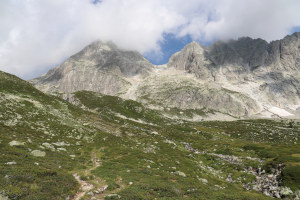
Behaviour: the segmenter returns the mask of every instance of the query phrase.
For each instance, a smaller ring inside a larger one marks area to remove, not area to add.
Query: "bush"
[[[107,190],[112,191],[118,188],[120,188],[120,186],[116,183],[112,181],[110,182],[109,182]]]
[[[299,190],[300,188],[300,167],[298,166],[287,166],[287,167],[283,169],[281,176],[282,180],[282,185],[290,187],[293,190]]]
[[[89,180],[88,179],[88,177],[86,176],[80,176],[80,180],[85,181]]]
[[[247,150],[251,150],[255,151],[255,152],[259,157],[266,158],[273,158],[277,156],[277,154],[276,154],[270,149],[266,149],[266,148],[251,144],[243,146],[243,149]]]

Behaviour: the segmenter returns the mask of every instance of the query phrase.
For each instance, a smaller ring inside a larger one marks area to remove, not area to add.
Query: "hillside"
[[[40,92],[28,83],[12,75],[0,72],[0,147],[1,151],[0,162],[0,197],[4,199],[134,199],[269,199],[272,197],[299,197],[300,173],[299,122],[286,120],[266,120],[210,121],[195,122],[186,120],[197,112],[200,117],[215,111],[192,110],[176,108],[164,109],[152,109],[139,102],[89,91],[79,91],[74,93],[60,94],[61,98]]]

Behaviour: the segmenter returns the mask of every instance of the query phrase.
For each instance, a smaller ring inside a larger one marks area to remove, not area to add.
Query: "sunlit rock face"
[[[116,95],[125,91],[131,84],[124,78],[138,75],[136,74],[146,75],[153,65],[137,52],[131,51],[126,51],[119,49],[112,43],[105,43],[98,41],[91,44],[78,53],[72,56],[60,65],[57,67],[51,70],[46,74],[33,80],[32,83],[41,89],[47,92],[61,92],[68,93],[83,90],[89,90],[111,95]]]

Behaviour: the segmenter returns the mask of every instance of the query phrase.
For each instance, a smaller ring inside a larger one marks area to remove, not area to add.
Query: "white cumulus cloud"
[[[220,39],[236,38],[242,36],[259,37],[269,41],[282,38],[291,31],[293,27],[300,26],[300,0],[294,0],[103,0],[99,3],[95,4],[90,0],[0,0],[0,69],[27,79],[32,78],[48,70],[93,41],[99,39],[106,41],[111,40],[121,47],[138,51],[142,53],[153,52],[160,53],[160,41],[164,40],[164,33],[171,33],[178,37],[190,36],[195,40],[205,42]]]

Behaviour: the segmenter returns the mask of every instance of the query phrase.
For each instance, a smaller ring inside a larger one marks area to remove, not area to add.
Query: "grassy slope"
[[[98,112],[100,117],[110,116],[110,120],[118,123],[121,135],[107,149],[102,155],[102,166],[93,171],[93,174],[112,181],[116,181],[120,178],[127,183],[132,182],[136,183],[120,192],[124,199],[148,197],[150,199],[177,195],[177,198],[188,197],[196,199],[200,197],[215,199],[221,198],[232,199],[242,199],[247,196],[247,199],[268,198],[258,195],[253,192],[247,192],[241,188],[240,184],[229,184],[224,180],[228,174],[233,173],[235,178],[244,177],[243,182],[251,181],[253,177],[241,172],[241,168],[245,166],[257,166],[257,163],[247,160],[240,166],[227,163],[213,156],[193,154],[185,149],[183,142],[191,144],[196,150],[228,155],[260,157],[266,160],[264,166],[267,170],[276,163],[285,163],[287,166],[283,172],[289,176],[281,185],[288,185],[295,190],[299,188],[298,172],[293,167],[300,164],[299,159],[295,155],[299,155],[299,125],[294,124],[293,128],[286,122],[267,120],[257,120],[226,122],[202,122],[196,123],[171,121],[167,119],[162,120],[161,115],[143,107],[142,116],[136,107],[142,107],[139,103],[108,96],[103,97],[91,92],[79,92],[75,95],[85,106]],[[119,111],[123,115],[136,119],[140,118],[152,124],[143,124],[128,120],[119,118],[111,114]],[[220,178],[212,172],[198,166],[202,162],[204,167],[211,166],[225,178]],[[183,171],[188,177],[182,178],[172,172]],[[207,185],[201,183],[196,177],[202,177],[208,180]],[[160,191],[155,183],[159,183],[165,192]],[[127,108],[126,112],[119,108],[121,103],[121,108]],[[146,113],[151,113],[151,119]],[[117,140],[119,145],[114,145]],[[153,135],[153,131],[159,133]]]
[[[0,72],[0,150],[1,154],[0,159],[0,192],[3,191],[12,199],[65,199],[66,196],[74,194],[78,188],[77,183],[69,172],[75,168],[85,167],[84,163],[89,162],[89,152],[87,144],[89,135],[85,140],[81,138],[94,132],[93,128],[84,127],[78,116],[84,115],[84,111],[55,97],[46,95],[32,87],[30,84],[14,76]],[[46,157],[35,157],[30,154],[32,150],[40,150],[46,152]],[[24,142],[23,146],[9,146],[10,141],[15,141]],[[52,151],[42,146],[43,143],[51,143],[56,150]],[[68,143],[68,146],[57,146],[52,143],[63,142]],[[71,159],[70,155],[75,155],[76,159]],[[6,164],[10,162],[14,162],[17,164]],[[65,148],[60,150],[57,148]]]
[[[170,120],[163,117],[159,112],[147,109],[137,102],[125,100],[116,97],[104,96],[90,92],[79,92],[74,95],[92,112],[85,111],[58,98],[44,94],[35,89],[29,84],[11,75],[0,72],[0,148],[1,152],[0,161],[0,191],[13,199],[64,199],[75,194],[79,187],[72,174],[76,172],[84,179],[94,185],[95,189],[107,184],[109,188],[99,198],[113,199],[117,197],[107,197],[111,193],[118,193],[122,199],[261,199],[270,199],[260,193],[247,191],[242,188],[241,183],[253,180],[253,176],[240,171],[245,166],[256,166],[257,163],[244,159],[242,164],[231,164],[207,153],[211,152],[243,157],[266,157],[267,161],[265,165],[265,169],[278,162],[283,162],[288,166],[284,172],[284,183],[296,190],[299,186],[297,172],[299,161],[299,144],[295,139],[299,139],[299,125],[294,125],[291,129],[286,122],[278,122],[263,120],[227,122],[209,122],[193,123]],[[35,157],[30,155],[31,150],[37,150],[46,151],[46,157]],[[185,148],[184,142],[188,143],[203,154],[196,154],[189,151]],[[24,146],[9,146],[9,142],[14,140],[25,142]],[[225,179],[231,172],[236,183],[228,183]],[[45,142],[53,145],[55,151],[42,147]],[[62,141],[70,145],[61,147],[54,144]],[[99,160],[100,166],[93,166],[95,160]],[[89,199],[91,194],[86,194],[84,198]],[[5,164],[14,161],[15,165]],[[184,173],[187,177],[181,176],[180,172]],[[207,183],[203,183],[203,179],[207,179]]]

